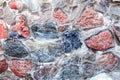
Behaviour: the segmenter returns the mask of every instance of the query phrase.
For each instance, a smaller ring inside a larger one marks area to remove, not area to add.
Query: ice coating
[[[8,36],[4,39],[0,39],[0,49],[1,47],[0,54],[5,55],[8,60],[8,66],[7,70],[5,64],[0,66],[1,70],[5,69],[0,75],[0,79],[7,80],[99,80],[104,78],[110,80],[114,80],[113,76],[108,75],[116,71],[120,75],[120,71],[119,59],[120,55],[119,46],[116,39],[114,31],[111,27],[114,23],[119,23],[120,21],[119,16],[118,18],[120,12],[118,3],[113,3],[109,0],[2,0],[0,3],[0,19],[5,23],[5,27],[7,31]],[[1,65],[4,61],[4,57],[0,57]],[[96,9],[94,5],[98,6],[99,3],[101,8]],[[118,78],[115,80],[119,80],[119,75],[113,75]],[[8,39],[11,41],[7,43]],[[65,36],[61,35],[65,33]],[[1,28],[0,32],[3,31]],[[103,74],[102,72],[107,72]],[[102,8],[102,11],[99,10]]]
[[[113,80],[110,76],[105,73],[101,73],[92,78],[89,80]]]
[[[120,0],[111,0],[114,2],[120,2]]]
[[[83,12],[80,18],[77,23],[83,27],[88,27],[95,26],[99,26],[103,24],[103,17],[98,15],[100,14],[94,10],[93,9],[93,8],[89,6],[87,7],[86,8]]]

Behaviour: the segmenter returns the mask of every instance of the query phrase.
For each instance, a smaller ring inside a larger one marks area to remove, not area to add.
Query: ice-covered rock
[[[113,80],[110,76],[105,73],[101,73],[91,78],[90,80]]]

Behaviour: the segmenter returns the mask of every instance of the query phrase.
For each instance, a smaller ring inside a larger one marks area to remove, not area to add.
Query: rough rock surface
[[[86,45],[90,48],[95,49],[93,50],[103,51],[108,49],[112,47],[114,47],[114,40],[112,35],[110,31],[108,30],[104,30],[106,31],[103,31],[99,33],[96,35],[94,35],[85,41]]]
[[[120,31],[119,27],[120,23],[120,6],[119,0],[0,0],[0,80],[120,80]]]

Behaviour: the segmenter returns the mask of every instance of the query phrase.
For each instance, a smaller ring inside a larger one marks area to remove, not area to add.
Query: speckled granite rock
[[[0,0],[0,80],[119,80],[120,68],[120,33],[119,29],[120,17],[119,0]]]

